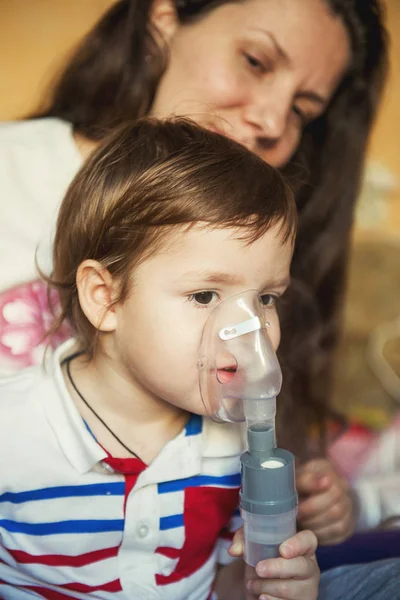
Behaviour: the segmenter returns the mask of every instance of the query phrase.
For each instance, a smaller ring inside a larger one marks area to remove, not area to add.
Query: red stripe
[[[88,593],[96,591],[118,592],[122,591],[122,587],[119,579],[97,586],[91,586],[83,584],[77,582],[66,584],[59,586],[60,588],[69,590],[77,592]]]
[[[97,591],[116,592],[122,591],[122,587],[119,580],[115,580],[98,586],[91,586],[79,583],[76,582],[57,586],[60,590],[65,589],[73,592],[88,593]],[[27,589],[42,594],[46,600],[55,600],[67,598],[71,598],[71,597],[43,586],[29,585],[31,586],[25,585],[11,584],[11,583],[0,579],[0,584],[2,584],[16,588]]]
[[[90,592],[122,592],[122,587],[119,579],[115,579],[114,581],[110,581],[101,585],[87,585],[83,583],[65,583],[62,585],[56,586],[61,590],[69,590],[72,592],[81,592],[90,594]],[[48,588],[37,585],[19,585],[15,583],[12,584],[8,581],[0,580],[0,584],[8,585],[17,588],[29,590],[42,594],[46,600],[55,600],[67,598],[71,598],[71,596],[67,596],[61,592],[55,591]]]
[[[97,550],[76,556],[62,555],[34,555],[18,550],[13,550],[7,549],[7,551],[19,564],[40,564],[49,566],[60,567],[70,566],[75,567],[82,567],[103,560],[117,556],[119,548],[116,547]]]
[[[96,586],[91,586],[77,582],[73,582],[56,586],[61,590],[63,589],[75,592],[88,593],[97,591],[118,592],[123,590],[119,579]],[[52,593],[58,594],[47,587],[35,586],[36,585],[27,586],[15,584],[11,584],[8,582],[0,579],[0,584],[11,585],[15,587],[37,591],[41,593],[45,593],[44,597],[51,600],[54,598],[48,594]],[[64,598],[64,595],[61,595],[60,598]],[[58,596],[54,597],[57,600]],[[70,598],[70,596],[65,596],[66,597]]]
[[[204,486],[199,488],[186,488],[184,505],[185,539],[179,558],[178,564],[170,575],[155,574],[156,584],[162,586],[177,582],[192,575],[204,565],[210,557],[214,549],[221,530],[226,529],[237,506],[238,502],[239,488],[231,489]]]
[[[115,470],[126,475],[138,475],[148,467],[141,459],[135,458],[119,458],[113,457],[106,451],[109,456],[102,460]]]
[[[23,590],[32,591],[38,594],[41,594],[44,599],[49,600],[71,600],[71,596],[44,587],[36,586],[21,586],[13,585],[13,587]],[[1,580],[0,579],[0,584],[4,583],[5,585],[9,586],[10,584]]]
[[[140,473],[137,473],[133,474],[125,474],[125,487],[124,508],[124,517],[126,517],[126,507],[128,498],[136,483]],[[133,459],[136,460],[138,459]]]
[[[156,552],[171,559],[175,559],[179,558],[182,551],[182,547],[181,549],[177,549],[172,547],[159,547],[154,551]]]
[[[66,584],[58,586],[59,590],[68,590],[72,592],[85,593],[89,593],[97,591],[116,592],[123,591],[119,579],[99,586],[91,586],[83,584],[75,583]],[[46,587],[33,585],[29,586],[18,586],[13,583],[13,587],[30,590],[43,595],[46,600],[62,600],[72,597],[62,593],[62,591],[56,591]]]

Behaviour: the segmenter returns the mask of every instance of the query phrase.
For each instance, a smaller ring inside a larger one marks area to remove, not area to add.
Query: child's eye
[[[272,294],[265,294],[261,296],[261,301],[264,306],[274,306],[277,300],[277,296]]]
[[[198,292],[190,295],[189,297],[189,301],[191,301],[195,302],[195,304],[203,306],[207,306],[217,298],[217,293],[212,291],[201,291],[203,292]]]

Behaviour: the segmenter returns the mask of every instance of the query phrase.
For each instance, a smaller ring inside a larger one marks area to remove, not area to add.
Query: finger
[[[243,555],[244,551],[244,540],[243,527],[242,527],[236,531],[233,538],[232,543],[228,550],[228,552],[231,556],[235,557],[239,557]]]
[[[323,492],[329,489],[332,485],[333,481],[330,475],[319,475],[309,473],[311,474],[304,474],[300,480],[296,481],[296,486],[298,493],[300,497],[307,497],[313,494]]]
[[[316,536],[312,531],[304,530],[293,536],[281,544],[279,550],[280,556],[286,559],[293,558],[297,556],[314,556],[318,544]]]
[[[352,516],[352,507],[350,501],[345,498],[341,498],[339,502],[331,506],[327,510],[319,512],[312,516],[298,519],[302,528],[309,529],[315,532],[317,528],[328,526],[343,520],[346,521],[350,521]]]
[[[338,544],[346,540],[353,532],[354,528],[352,522],[339,522],[325,527],[324,526],[314,531],[320,545],[333,545]]]
[[[306,580],[298,580],[294,579],[290,580],[273,579],[269,580],[264,580],[260,579],[247,581],[247,590],[255,596],[277,598],[281,600],[304,600],[312,597],[316,597],[316,591],[319,577],[316,573],[315,576],[314,581]],[[310,586],[315,589],[313,595],[310,591]]]
[[[299,556],[290,559],[282,558],[269,559],[259,562],[256,566],[256,572],[259,577],[271,579],[287,579],[291,578],[304,579],[311,577],[315,569],[315,560],[309,556]]]
[[[347,494],[350,488],[347,481],[333,473],[328,474],[311,475],[307,475],[307,479],[304,479],[298,483],[296,479],[297,492],[298,491],[300,498],[306,498],[312,495],[328,492],[334,486]]]
[[[334,472],[329,461],[319,459],[310,461],[296,471],[296,486],[299,494],[306,495],[328,488],[332,483],[334,475]]]
[[[312,471],[316,473],[325,473],[330,472],[334,470],[331,462],[324,458],[319,458],[315,459],[312,459],[307,462],[298,468],[298,471]]]
[[[299,502],[297,517],[300,520],[304,520],[315,517],[321,513],[325,513],[331,507],[341,501],[343,501],[346,496],[342,489],[334,485],[326,492],[315,494],[308,498]]]

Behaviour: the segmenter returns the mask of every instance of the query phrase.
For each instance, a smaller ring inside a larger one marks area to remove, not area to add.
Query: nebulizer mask
[[[250,290],[223,300],[210,314],[204,327],[198,364],[201,396],[207,412],[212,419],[223,422],[246,422],[248,449],[241,457],[242,484],[240,494],[240,507],[244,525],[245,547],[245,561],[253,567],[262,559],[279,556],[278,546],[296,532],[297,495],[294,480],[294,457],[290,452],[276,447],[275,426],[276,398],[280,391],[282,382],[281,370],[268,333],[270,325],[266,319],[266,310],[257,291]]]

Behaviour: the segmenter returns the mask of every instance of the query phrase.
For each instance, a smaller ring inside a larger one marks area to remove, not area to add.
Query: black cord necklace
[[[61,363],[66,365],[66,370],[68,378],[73,388],[80,398],[88,408],[102,424],[108,431],[118,442],[121,446],[127,450],[132,456],[141,460],[139,456],[134,452],[124,443],[121,440],[110,428],[87,401],[77,387],[72,377],[70,369],[70,365],[71,361],[82,354],[82,352],[78,352],[64,359]]]

